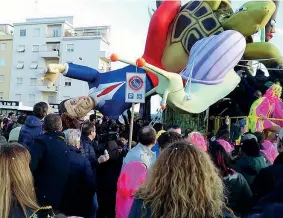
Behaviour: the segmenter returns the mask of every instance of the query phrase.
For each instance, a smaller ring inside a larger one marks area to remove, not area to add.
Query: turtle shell
[[[206,2],[202,1],[191,1],[186,4],[180,8],[180,11],[177,16],[173,23],[173,28],[171,32],[170,44],[181,42],[182,45],[188,56],[192,47],[197,41],[201,39],[212,35],[216,35],[224,31],[224,29],[211,8]]]

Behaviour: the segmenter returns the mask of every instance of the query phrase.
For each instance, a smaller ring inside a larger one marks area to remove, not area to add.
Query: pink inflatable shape
[[[260,151],[264,153],[266,158],[268,159],[271,164],[273,164],[274,161],[278,154],[277,150],[276,149],[272,143],[270,141],[266,140],[262,143],[262,147],[263,145],[264,149]]]
[[[142,183],[145,181],[146,177],[147,170],[145,165],[140,162],[134,161],[129,163],[124,166],[119,177],[117,185],[116,204],[116,218],[127,218],[130,212],[131,207],[134,200],[134,196],[133,196]]]
[[[233,151],[234,150],[234,146],[230,144],[230,143],[223,139],[218,139],[217,142],[224,148],[227,153],[229,153]]]

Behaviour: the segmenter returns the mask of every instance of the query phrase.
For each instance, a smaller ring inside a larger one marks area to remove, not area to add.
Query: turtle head
[[[233,15],[228,18],[223,20],[222,22],[222,26],[226,29],[236,30],[246,37],[252,35],[258,31],[262,28],[266,26],[276,9],[276,6],[273,1],[269,0],[264,0],[266,1],[250,1],[246,3],[237,10]]]

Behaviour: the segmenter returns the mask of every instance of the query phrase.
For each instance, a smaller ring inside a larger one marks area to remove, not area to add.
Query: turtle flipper
[[[264,64],[267,67],[273,67],[278,65],[283,64],[283,59],[278,48],[274,44],[267,42],[256,42],[252,43],[248,43],[245,50],[244,54],[244,58],[250,60],[267,59],[271,59],[269,60],[261,60],[260,62]]]
[[[222,2],[222,4],[225,4],[225,7],[223,8],[232,8],[232,7],[229,0],[215,0],[211,1],[209,0],[204,1],[210,6],[213,11],[214,11],[218,10]]]
[[[225,30],[235,30],[239,32],[246,37],[252,35],[256,32],[261,28],[265,27],[268,22],[275,11],[276,7],[274,3],[270,0],[267,0],[263,1],[251,1],[247,2],[240,7],[235,13],[226,19],[221,20],[221,23]]]

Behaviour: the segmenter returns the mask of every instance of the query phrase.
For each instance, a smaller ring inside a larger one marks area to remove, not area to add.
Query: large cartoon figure
[[[205,57],[210,58],[208,53],[200,59],[192,53],[193,46],[197,45],[194,50],[199,51],[198,47],[202,47],[204,42],[197,44],[203,38],[221,33],[226,29],[234,29],[246,36],[250,36],[260,28],[266,25],[275,10],[275,6],[272,1],[256,2],[247,3],[236,13],[234,14],[228,1],[219,1],[192,1],[181,7],[180,1],[163,1],[152,17],[149,27],[145,50],[143,57],[147,63],[154,67],[176,73],[181,73],[183,79],[188,79],[188,83],[185,82],[186,91],[192,90],[192,93],[197,93],[197,89],[194,91],[194,84],[199,78],[200,65],[204,64]],[[131,107],[131,104],[125,103],[125,81],[127,72],[147,73],[146,90],[148,95],[156,93],[157,88],[172,84],[170,80],[173,76],[157,76],[155,71],[142,66],[145,69],[136,68],[134,63],[130,63],[130,65],[124,68],[106,73],[100,74],[97,70],[86,67],[73,64],[53,64],[49,65],[47,75],[42,79],[48,79],[52,86],[60,73],[71,78],[83,80],[88,82],[90,90],[89,97],[80,97],[75,99],[71,99],[64,102],[65,112],[74,117],[82,117],[88,113],[91,109],[97,109],[107,116],[113,118],[117,118],[122,112]],[[241,44],[238,51],[233,50],[240,56],[235,57],[231,55],[226,62],[232,65],[225,66],[225,72],[217,72],[217,78],[205,80],[207,75],[202,75],[201,80],[197,82],[202,85],[207,91],[216,84],[225,82],[226,75],[235,75],[232,69],[238,63],[230,61],[233,59],[239,61],[241,57],[242,48],[246,45]],[[194,111],[191,106],[182,109],[184,102],[178,105],[175,101],[171,101],[173,95],[166,92],[165,93],[158,93],[163,96],[168,96],[168,104],[177,110],[183,112],[198,113],[206,109],[209,105],[204,104]],[[239,83],[239,78],[235,76],[231,87],[217,93],[209,91],[209,98],[214,100],[223,97],[233,90],[235,84]],[[230,54],[227,45],[223,44],[220,47],[223,54]],[[182,80],[179,75],[173,81],[178,81],[179,89],[185,89],[180,85]],[[249,54],[257,54],[259,47],[249,49]],[[230,38],[227,42],[229,47],[234,45]],[[218,64],[208,62],[212,67]],[[185,92],[184,96],[188,99],[188,95]],[[210,104],[216,103],[209,100]],[[212,39],[216,42],[217,38]],[[206,52],[209,50],[202,49]]]
[[[224,97],[234,89],[240,81],[240,78],[233,69],[239,61],[244,53],[246,44],[243,36],[239,33],[235,31],[229,30],[216,35],[199,40],[192,48],[190,58],[187,65],[180,74],[166,71],[149,64],[143,59],[137,59],[137,66],[153,73],[156,74],[160,82],[156,87],[151,90],[149,94],[158,93],[162,98],[162,106],[165,108],[166,103],[177,112],[182,113],[200,113],[206,110],[211,105]],[[125,63],[129,63],[131,62],[121,59],[119,60]],[[120,59],[111,57],[115,61]],[[185,87],[183,87],[184,82],[185,80]]]
[[[65,110],[71,117],[83,117],[91,110],[95,108],[105,115],[113,118],[117,118],[127,109],[131,107],[131,104],[125,103],[125,81],[127,72],[134,72],[145,73],[145,71],[155,74],[159,81],[157,86],[153,87],[148,77],[146,80],[146,95],[158,94],[163,97],[162,105],[164,109],[167,102],[176,112],[185,113],[199,113],[205,110],[212,104],[229,94],[237,85],[240,81],[240,78],[233,69],[242,57],[246,45],[244,37],[238,32],[230,30],[223,32],[217,36],[213,36],[200,40],[192,47],[190,59],[185,69],[179,74],[165,71],[150,64],[145,63],[144,59],[138,61],[137,67],[134,62],[126,61],[112,55],[113,62],[118,60],[130,64],[127,67],[107,73],[100,73],[96,70],[86,67],[70,64],[60,67],[60,73],[70,78],[82,80],[88,82],[90,91],[88,97],[81,97],[63,102]],[[49,65],[49,71],[54,72],[58,69],[57,65]],[[185,86],[183,81],[187,81]]]
[[[280,129],[281,129],[279,125],[278,125],[273,121],[268,119],[274,117],[274,115],[278,115],[278,108],[281,109],[281,105],[282,103],[280,98],[282,91],[282,87],[278,84],[273,84],[267,91],[264,95],[264,96],[255,101],[251,107],[249,117],[249,126],[251,131],[254,132],[261,132],[265,130],[276,133],[279,133]],[[282,110],[281,112],[280,111],[282,117]]]

